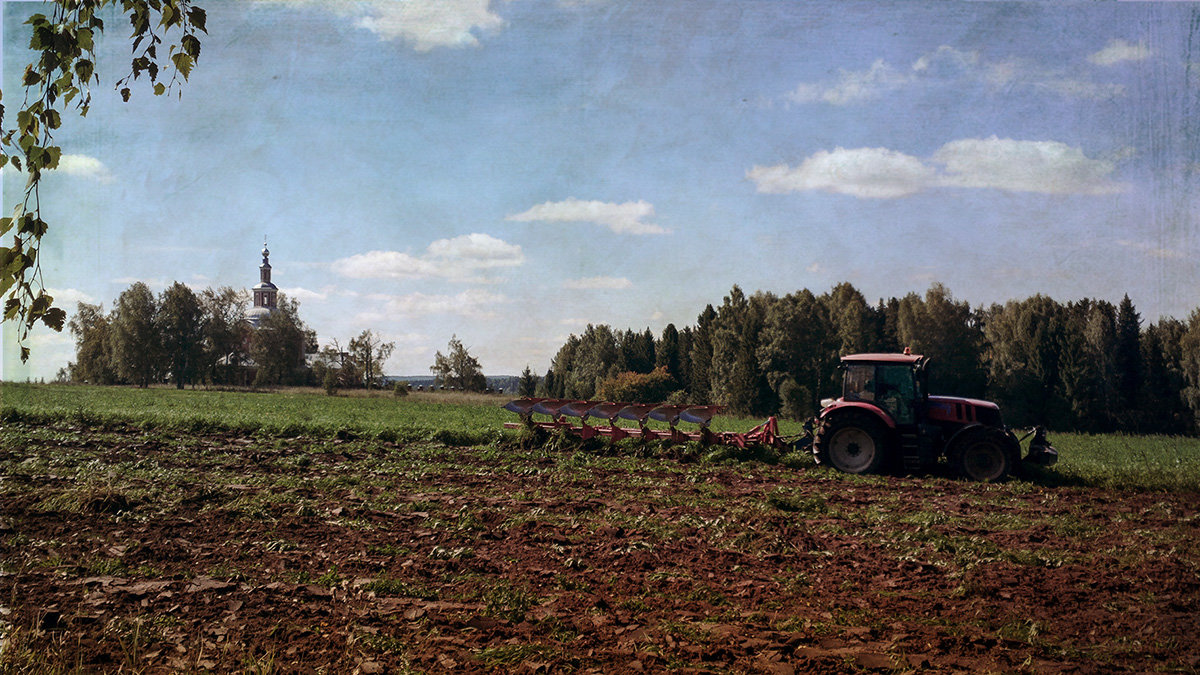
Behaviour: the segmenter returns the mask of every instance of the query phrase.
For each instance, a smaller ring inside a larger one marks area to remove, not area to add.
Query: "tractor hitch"
[[[1032,435],[1033,437],[1028,446],[1028,452],[1023,461],[1043,466],[1052,466],[1058,461],[1058,452],[1048,441],[1044,427],[1038,426],[1021,438],[1022,441]]]

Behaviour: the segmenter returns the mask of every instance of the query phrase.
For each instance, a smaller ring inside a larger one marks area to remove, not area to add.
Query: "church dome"
[[[267,307],[256,306],[246,312],[246,318],[252,327],[257,328],[273,311]]]

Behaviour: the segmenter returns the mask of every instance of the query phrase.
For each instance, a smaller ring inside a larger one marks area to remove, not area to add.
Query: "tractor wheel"
[[[855,474],[877,473],[883,467],[887,453],[886,448],[887,431],[882,422],[867,413],[856,411],[848,411],[829,416],[823,421],[814,441],[814,454],[818,464],[831,466],[839,471]]]
[[[1014,460],[1010,448],[1009,438],[1000,430],[993,428],[981,428],[967,432],[962,439],[956,442],[949,456],[951,468],[960,475],[968,479],[980,482],[999,482],[1005,480],[1014,470]]]

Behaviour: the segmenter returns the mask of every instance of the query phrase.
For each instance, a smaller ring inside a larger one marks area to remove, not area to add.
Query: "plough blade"
[[[615,441],[633,437],[648,440],[657,440],[680,444],[695,441],[708,445],[730,445],[744,448],[752,444],[763,444],[782,449],[789,444],[779,436],[777,424],[774,416],[746,433],[726,432],[713,433],[708,428],[714,416],[723,409],[719,406],[697,406],[665,404],[638,404],[539,398],[524,398],[505,403],[504,408],[521,416],[522,421],[505,423],[504,428],[539,428],[550,431],[561,429],[585,439],[603,436]],[[676,426],[681,422],[698,425],[697,430],[681,430]],[[648,427],[648,420],[667,423],[668,429]],[[638,427],[621,426],[616,422],[621,419],[636,422]],[[603,420],[605,425],[595,426],[588,423],[589,418]],[[546,415],[549,420],[535,420],[533,414]],[[579,418],[578,426],[564,417]]]

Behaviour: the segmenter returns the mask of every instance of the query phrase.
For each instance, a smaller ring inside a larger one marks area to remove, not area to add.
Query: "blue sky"
[[[1197,228],[1200,66],[1191,53],[1200,7],[1189,3],[552,1],[522,0],[210,1],[202,57],[180,97],[154,97],[143,87],[125,104],[111,87],[128,63],[125,27],[115,15],[98,50],[101,78],[87,119],[69,118],[56,138],[67,158],[44,185],[44,213],[52,228],[43,248],[45,283],[69,311],[77,300],[111,303],[135,279],[159,291],[175,279],[197,287],[254,285],[265,234],[277,285],[295,299],[323,344],[371,329],[397,343],[387,373],[422,374],[455,333],[492,375],[544,369],[567,335],[591,322],[638,329],[690,325],[706,303],[718,303],[732,285],[781,293],[850,281],[872,301],[943,284],[976,306],[1043,293],[1059,299],[1132,297],[1144,319],[1186,315],[1200,305]],[[30,363],[18,363],[11,326],[5,334],[3,377],[50,377],[74,355],[69,334],[36,333]],[[3,89],[10,112],[19,100],[19,77],[29,59],[21,23],[39,3],[3,3]],[[3,199],[10,209],[24,180],[6,170]]]

